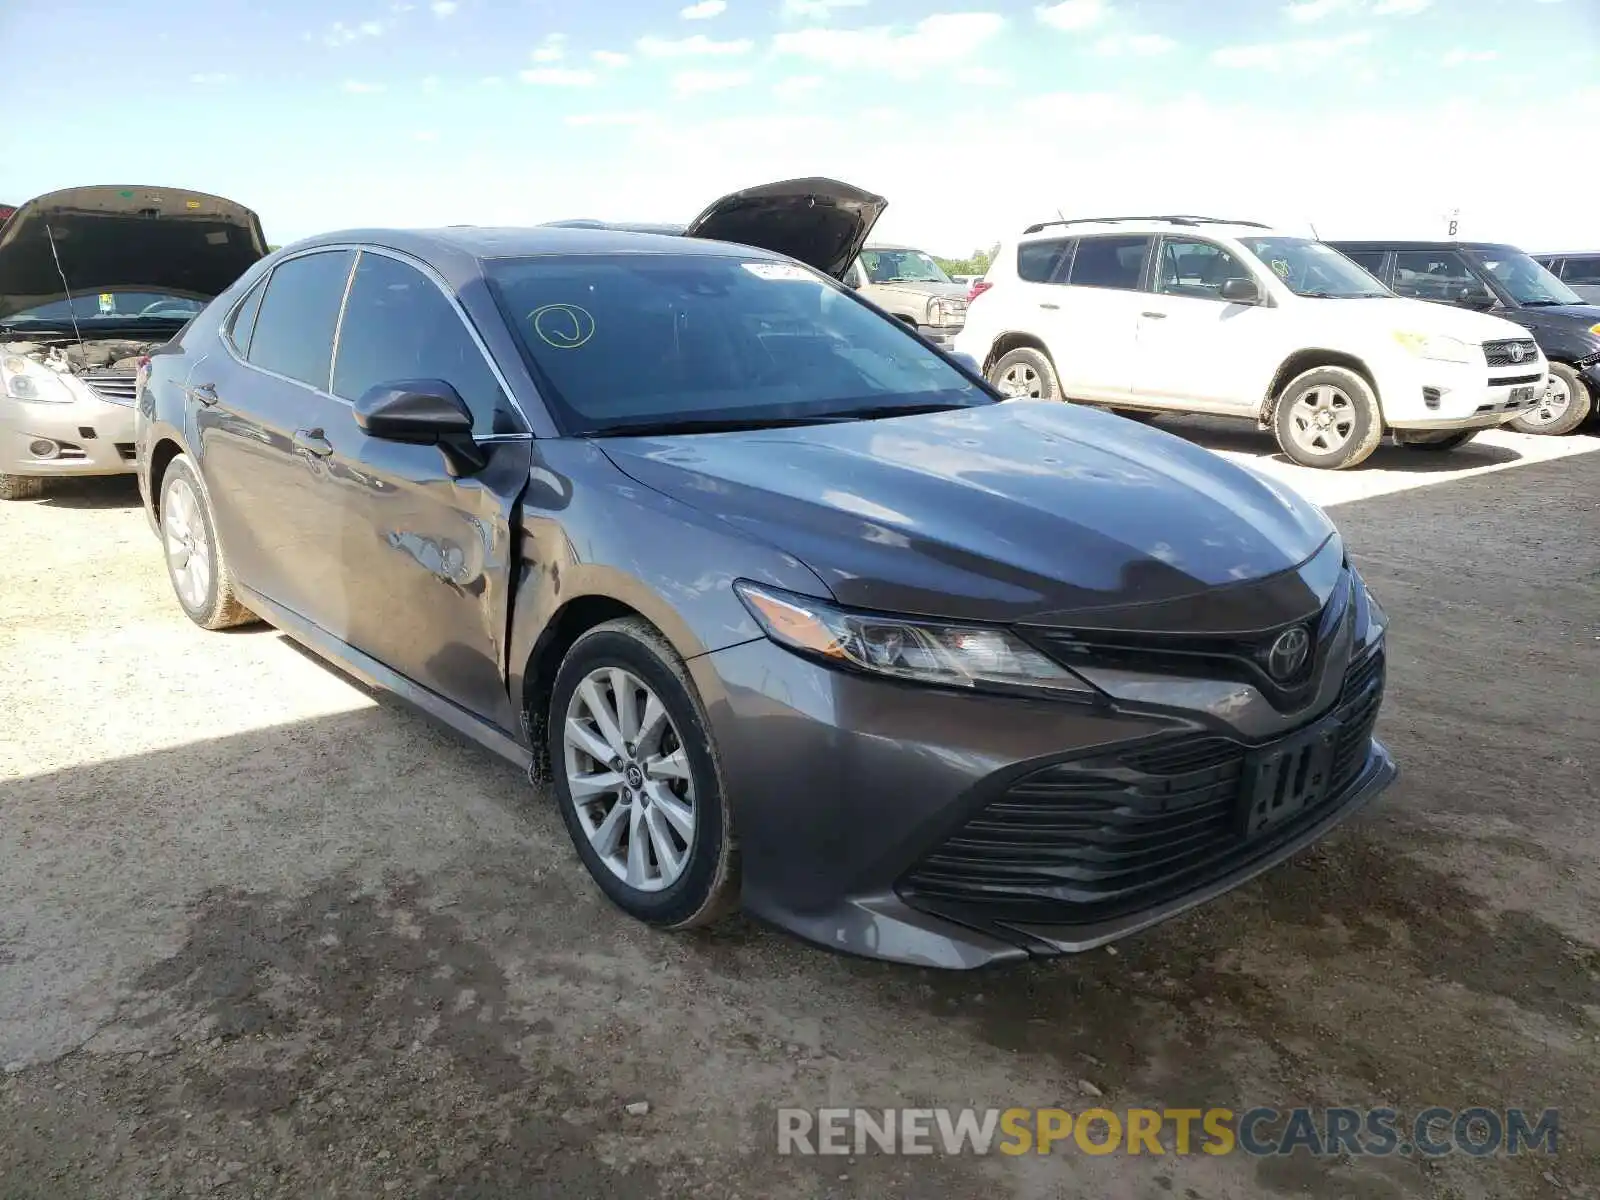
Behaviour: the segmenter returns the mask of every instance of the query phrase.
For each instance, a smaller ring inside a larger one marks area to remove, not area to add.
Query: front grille
[[[1018,780],[901,878],[900,891],[909,904],[969,906],[986,918],[1071,926],[1114,918],[1184,894],[1240,867],[1319,820],[1342,799],[1365,767],[1383,690],[1384,664],[1380,649],[1350,665],[1333,714],[1340,724],[1331,751],[1331,784],[1321,801],[1255,836],[1246,837],[1242,820],[1246,765],[1249,754],[1294,740],[1294,733],[1266,747],[1250,747],[1223,736],[1198,736],[1120,753],[1052,765]]]
[[[108,402],[131,407],[136,401],[136,372],[128,370],[101,369],[84,372],[79,376],[96,396]]]
[[[1494,367],[1518,366],[1534,360],[1538,352],[1536,342],[1531,339],[1511,339],[1486,342],[1483,347],[1487,365]]]
[[[1540,374],[1495,378],[1491,377],[1489,381],[1491,386],[1512,386],[1541,383],[1545,377]]]

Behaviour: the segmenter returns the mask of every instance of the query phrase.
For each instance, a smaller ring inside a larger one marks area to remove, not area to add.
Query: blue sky
[[[0,0],[0,43],[10,51],[0,86],[0,202],[84,183],[138,183],[218,192],[257,208],[275,243],[350,225],[521,224],[568,216],[685,220],[717,194],[769,179],[826,173],[881,192],[892,202],[879,233],[960,255],[1044,215],[1176,211],[1220,212],[1333,236],[1442,235],[1447,212],[1459,208],[1462,236],[1511,239],[1533,250],[1600,242],[1592,164],[1600,137],[1600,0],[603,0],[277,0],[174,0],[135,6],[109,0]]]

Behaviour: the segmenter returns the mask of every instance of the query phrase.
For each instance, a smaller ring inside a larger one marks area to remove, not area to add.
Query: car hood
[[[684,235],[757,247],[795,258],[835,278],[842,279],[888,204],[883,197],[835,180],[814,177],[770,183],[732,193],[712,203],[683,230]]]
[[[1283,572],[1306,561],[1334,532],[1324,513],[1298,496],[1183,439],[1104,412],[1049,402],[1013,401],[950,412],[777,430],[598,440],[611,460],[635,481],[714,516],[746,535],[790,552],[814,571],[843,605],[957,619],[1063,624],[1087,609],[1170,600]]]
[[[178,189],[104,185],[60,190],[24,203],[0,229],[0,319],[65,296],[148,289],[207,301],[225,290],[268,251],[258,216],[253,211],[225,198]]]
[[[891,289],[921,296],[932,296],[965,300],[967,289],[959,284],[949,283],[910,281],[896,281],[880,283],[869,283],[868,286],[875,289]]]
[[[1376,299],[1317,301],[1329,309],[1329,315],[1388,330],[1452,337],[1472,344],[1526,336],[1522,327],[1507,319],[1443,303],[1402,297]]]
[[[1577,304],[1571,305],[1524,307],[1516,310],[1512,319],[1529,329],[1565,332],[1574,331],[1587,332],[1591,327],[1600,323],[1600,305]]]

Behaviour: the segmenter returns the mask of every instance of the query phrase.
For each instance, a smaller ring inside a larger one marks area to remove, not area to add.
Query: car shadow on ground
[[[1425,451],[1406,448],[1386,440],[1356,471],[1372,468],[1420,473],[1459,471],[1520,461],[1523,456],[1514,448],[1473,442],[1452,451]],[[1163,418],[1151,422],[1151,426],[1185,438],[1208,449],[1241,453],[1289,465],[1294,461],[1278,450],[1272,432],[1258,429],[1253,422],[1223,418]]]
[[[87,510],[127,508],[137,508],[140,503],[137,481],[132,475],[52,479],[48,481],[43,496],[36,502],[45,507]]]

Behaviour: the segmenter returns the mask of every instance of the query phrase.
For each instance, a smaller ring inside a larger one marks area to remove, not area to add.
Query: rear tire
[[[209,498],[190,457],[180,454],[169,463],[161,484],[160,531],[164,553],[175,596],[186,615],[200,627],[211,631],[254,622],[257,618],[234,595],[234,578],[215,528]]]
[[[0,474],[0,501],[15,501],[35,499],[42,497],[45,489],[45,481],[43,477]]]
[[[1438,452],[1451,451],[1472,441],[1480,431],[1475,429],[1440,433],[1415,433],[1407,435],[1400,443],[1404,448],[1421,451]]]
[[[1022,347],[1006,353],[991,366],[987,377],[989,382],[1007,398],[1032,398],[1048,400],[1062,400],[1059,381],[1051,360],[1043,351],[1032,347]]]
[[[1384,429],[1377,397],[1371,385],[1358,373],[1343,367],[1328,366],[1310,369],[1290,381],[1279,396],[1273,415],[1274,432],[1281,449],[1292,461],[1313,468],[1333,470],[1349,469],[1365,461],[1379,445]]]
[[[1574,432],[1587,421],[1594,408],[1594,399],[1589,389],[1575,369],[1565,363],[1549,362],[1550,379],[1546,394],[1534,408],[1508,423],[1506,427],[1525,434],[1559,436]]]
[[[554,682],[546,725],[548,753],[557,801],[575,847],[594,881],[615,905],[645,924],[674,930],[708,925],[738,906],[740,874],[737,844],[715,748],[702,705],[681,659],[655,628],[638,617],[606,622],[581,635],[565,655]]]

